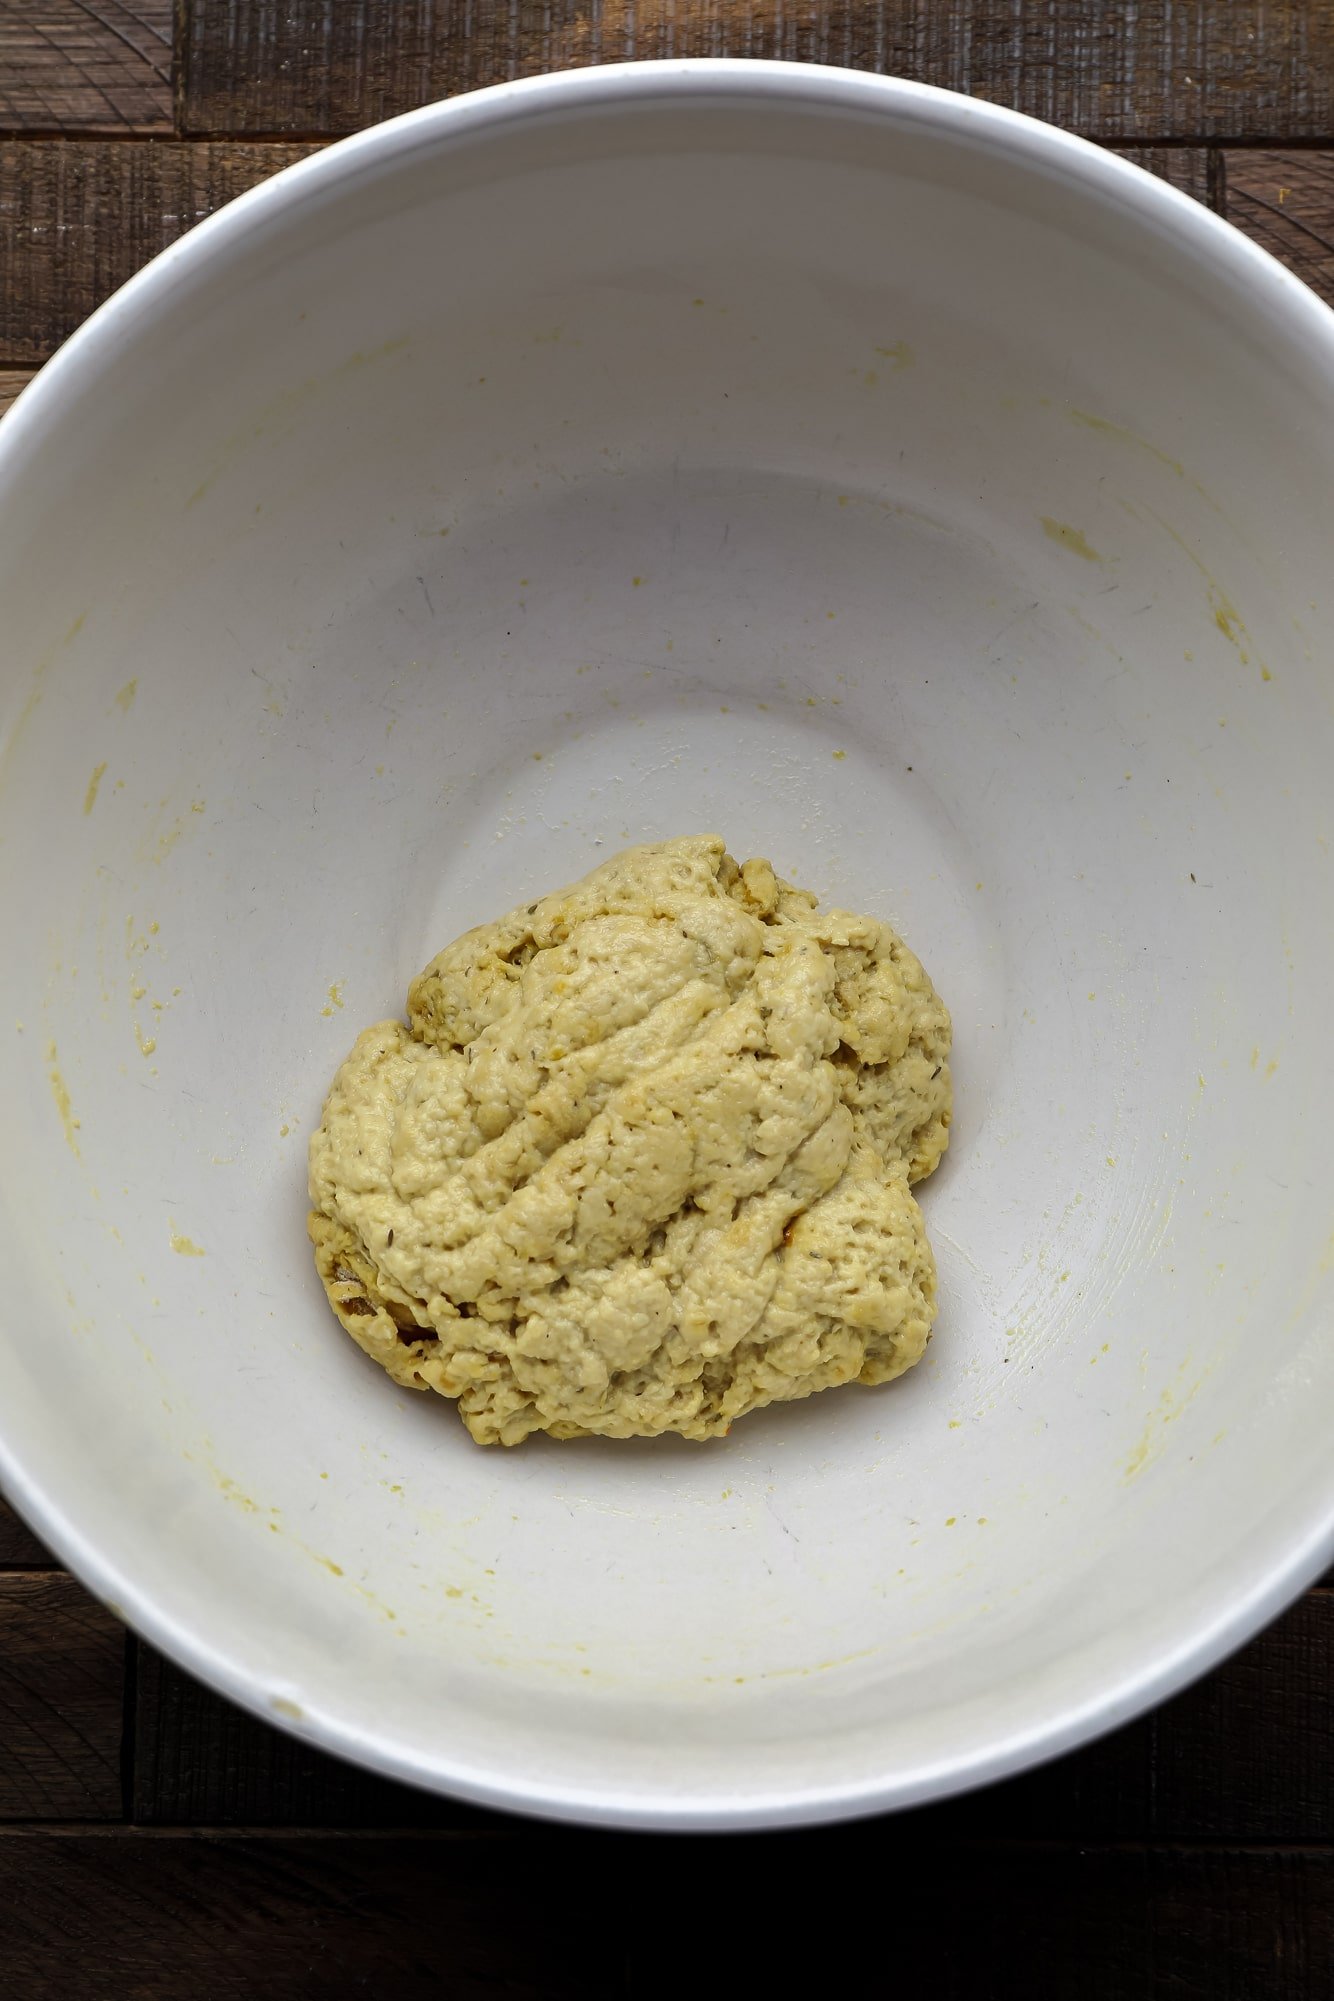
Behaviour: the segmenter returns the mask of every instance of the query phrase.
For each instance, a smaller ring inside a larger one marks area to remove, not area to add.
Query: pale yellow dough
[[[627,850],[573,885],[462,936],[411,984],[408,1018],[367,1028],[336,1076],[310,1147],[310,1230],[320,1274],[340,1323],[398,1382],[451,1396],[476,1441],[514,1445],[530,1433],[718,1437],[744,1412],[850,1381],[882,1384],[921,1358],[935,1313],[935,1268],[911,1184],[933,1171],[945,1149],[951,1113],[949,1017],[919,962],[886,924],[840,910],[824,912],[759,859],[738,868],[717,836],[698,836]]]

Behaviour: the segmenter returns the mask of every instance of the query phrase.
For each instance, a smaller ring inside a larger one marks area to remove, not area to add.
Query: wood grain
[[[384,0],[285,0],[182,0],[178,48],[180,129],[210,135],[344,132],[434,99],[518,76],[629,59],[729,56],[799,59],[893,73],[987,98],[1103,139],[1149,141],[1334,139],[1334,0],[1027,0],[666,0]]]
[[[1287,152],[1236,150],[1227,153],[1224,168],[1228,219],[1289,267],[1329,303],[1334,306],[1334,152],[1305,151]]]
[[[123,1811],[120,1767],[125,1639],[123,1628],[68,1576],[50,1573],[0,1574],[0,1820],[117,1820]]]
[[[1175,1854],[1150,1869],[1151,1986],[1127,1991],[1186,2001],[1315,2001],[1334,1993],[1334,1855],[1328,1850],[1279,1850],[1242,1852],[1207,1849]]]
[[[98,304],[154,255],[229,200],[312,149],[290,145],[11,141],[0,142],[0,368],[33,367],[46,358]]]
[[[309,2001],[363,1995],[397,2001],[596,2001],[622,1993],[615,1904],[599,1879],[569,1880],[564,1869],[512,1839],[501,1853],[492,1844],[419,1834],[406,1839],[157,1837],[130,1832],[104,1837],[0,1837],[0,1952],[5,1990],[19,2001],[67,2001],[70,1993],[151,2001],[198,1995],[209,2001]],[[641,1885],[641,1907],[648,1915],[656,1896]]]
[[[0,131],[169,133],[172,119],[171,56],[173,0],[52,0],[4,0],[0,8]]]
[[[868,1917],[883,1908],[890,1928],[870,1935],[894,1991],[956,2001],[1324,2001],[1333,1938],[1334,1856],[1328,1851],[1198,1851],[922,1841],[909,1817],[887,1827],[705,1843],[540,1832],[467,1840],[424,1832],[405,1837],[33,1834],[0,1838],[0,1944],[8,1990],[26,2001],[64,2001],[72,1990],[153,2000],[195,1993],[216,2001],[381,1995],[401,2001],[635,1996],[635,2001],[674,2001],[689,1986],[711,1994],[765,1993],[806,1963],[835,1994],[858,1988]],[[709,1895],[710,1878],[721,1868],[726,1886]]]
[[[1155,1718],[1154,1833],[1160,1837],[1187,1840],[1217,1836],[1258,1841],[1334,1842],[1334,1592],[1323,1589],[1309,1593],[1268,1632],[1189,1693],[1167,1705]]]
[[[0,1495],[0,1572],[19,1569],[55,1568],[54,1561]],[[0,417],[17,394],[28,378],[25,374],[11,375],[0,373]]]

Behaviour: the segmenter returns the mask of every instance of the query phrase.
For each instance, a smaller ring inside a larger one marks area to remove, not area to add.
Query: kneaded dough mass
[[[852,1381],[882,1384],[922,1356],[935,1312],[935,1266],[911,1185],[935,1169],[946,1145],[951,1109],[949,1016],[918,960],[884,922],[818,906],[757,858],[738,868],[717,836],[697,836],[626,850],[575,884],[461,936],[412,982],[407,1015],[366,1029],[336,1076],[310,1147],[310,1230],[320,1276],[343,1328],[400,1383],[454,1398],[474,1440],[511,1445],[540,1429],[555,1436],[722,1435],[744,1412]]]

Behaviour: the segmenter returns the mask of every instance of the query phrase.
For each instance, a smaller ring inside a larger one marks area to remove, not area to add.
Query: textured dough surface
[[[933,1171],[945,1149],[951,1112],[949,1017],[919,962],[886,923],[818,905],[758,859],[738,868],[717,836],[698,836],[627,850],[573,884],[458,938],[412,982],[407,1017],[367,1028],[336,1075],[310,1147],[310,1229],[318,1269],[340,1323],[399,1383],[451,1397],[476,1441],[512,1445],[538,1429],[556,1436],[721,1435],[746,1411],[851,1381],[885,1383],[921,1358],[935,1313],[935,1263],[910,1185]]]

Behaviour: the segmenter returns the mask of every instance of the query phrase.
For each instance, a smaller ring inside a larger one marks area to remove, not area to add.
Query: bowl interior
[[[187,242],[95,324],[21,409],[3,438],[0,1080],[9,1276],[0,1339],[0,1429],[18,1491],[94,1584],[190,1664],[281,1721],[399,1773],[485,1797],[616,1819],[771,1820],[917,1798],[1108,1724],[1227,1642],[1313,1564],[1328,1508],[1331,994],[1330,339],[1297,289],[1130,170],[1010,119],[862,79],[643,73],[541,85],[422,115],[317,162]],[[304,1244],[304,1148],[328,1081],[360,1025],[401,1009],[408,977],[450,936],[634,841],[703,829],[905,932],[955,1013],[958,1117],[948,1162],[922,1193],[944,1300],[929,1360],[901,1383],[760,1414],[719,1444],[473,1446],[445,1404],[397,1391],[335,1328]]]

